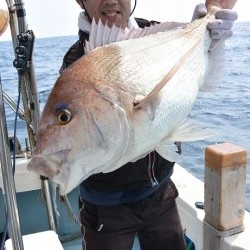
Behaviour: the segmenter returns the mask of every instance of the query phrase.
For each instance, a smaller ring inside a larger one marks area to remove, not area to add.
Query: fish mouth
[[[42,176],[47,177],[51,179],[58,175],[62,172],[62,165],[66,158],[69,150],[63,150],[47,155],[41,155],[43,154],[34,155],[29,163],[28,162],[27,168],[28,170],[36,173]]]

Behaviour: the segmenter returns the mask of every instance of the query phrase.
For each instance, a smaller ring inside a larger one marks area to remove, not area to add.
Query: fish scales
[[[134,42],[132,47],[130,41],[126,41],[126,44],[123,43],[121,50],[121,54],[125,54],[119,64],[118,63],[109,76],[108,81],[110,86],[116,86],[120,83],[123,88],[126,88],[128,93],[132,93],[130,96],[126,95],[123,101],[127,108],[125,109],[132,109],[132,103],[135,94],[142,94],[146,96],[151,89],[161,80],[167,70],[168,72],[173,65],[173,61],[178,61],[179,57],[192,47],[195,42],[203,37],[203,34],[199,34],[190,43],[190,36],[191,32],[186,31],[186,38],[183,40],[183,30],[168,32],[169,35],[166,39],[166,34],[158,34],[149,38],[145,37]],[[175,98],[178,103],[182,98],[187,99],[191,97],[188,93],[188,87],[193,88],[189,81],[185,80],[187,87],[184,88],[179,85],[182,95],[177,91],[179,99],[175,94],[176,92],[176,83],[171,89],[171,82],[163,90],[161,95],[163,99],[162,106],[168,108],[168,103],[172,106],[174,102],[169,101],[170,98]],[[199,71],[203,72],[205,71],[200,69],[205,66],[201,62],[200,58],[204,57],[205,48],[197,46],[197,54],[194,53],[197,59],[190,58],[191,64],[188,60],[186,63],[187,71],[182,71],[180,77],[190,79],[190,72],[195,72]],[[154,125],[158,124],[152,132],[153,137],[155,137],[155,131],[162,130],[162,123],[166,124],[164,119],[154,119]],[[140,122],[149,126],[149,124],[143,122],[139,116],[134,122]],[[145,140],[145,136],[142,137],[140,131],[138,131],[138,139]],[[161,118],[164,110],[159,107],[158,111]],[[143,90],[141,85],[138,85],[138,79],[144,83]],[[179,38],[173,39],[176,35],[177,32],[180,33]],[[204,33],[204,27],[200,27],[201,33]],[[129,83],[128,85],[124,85],[125,78]],[[166,96],[163,92],[169,93]],[[193,31],[193,26],[189,28]],[[128,74],[123,74],[123,72],[128,72]],[[204,22],[198,22],[200,23],[204,25]],[[173,111],[172,107],[169,108]],[[176,77],[178,77],[178,71]],[[114,75],[118,75],[115,78]],[[169,116],[175,116],[173,114]],[[155,116],[157,117],[157,112]]]

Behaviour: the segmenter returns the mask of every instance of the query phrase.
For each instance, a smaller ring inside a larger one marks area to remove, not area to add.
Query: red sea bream
[[[209,8],[208,14],[203,18],[197,20],[185,26],[168,30],[168,24],[161,24],[150,29],[143,30],[121,31],[117,28],[110,29],[100,23],[96,25],[93,21],[90,39],[86,46],[86,55],[81,58],[69,68],[63,72],[56,82],[49,96],[41,117],[38,131],[37,144],[28,167],[31,170],[48,177],[60,185],[61,194],[68,193],[80,183],[91,175],[100,172],[106,173],[119,168],[129,161],[134,161],[144,156],[154,149],[165,158],[174,162],[177,158],[176,149],[174,145],[174,141],[186,141],[199,140],[211,136],[211,132],[187,118],[195,102],[200,89],[209,85],[217,80],[216,67],[221,60],[221,55],[223,51],[223,41],[211,47],[211,39],[207,26],[207,22],[214,18],[215,9],[208,4],[231,8],[236,1],[228,0],[222,0],[214,1],[208,0],[206,4]],[[103,38],[103,33],[108,34]]]

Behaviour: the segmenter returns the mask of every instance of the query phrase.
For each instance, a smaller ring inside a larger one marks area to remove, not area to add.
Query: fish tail
[[[236,0],[206,0],[205,3],[205,4],[207,7],[208,8],[216,6],[217,7],[223,9],[232,9],[236,3],[238,1]]]

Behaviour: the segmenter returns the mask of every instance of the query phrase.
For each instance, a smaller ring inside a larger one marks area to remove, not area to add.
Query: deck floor
[[[76,240],[64,243],[63,246],[64,250],[81,250],[82,243],[81,239],[78,239]],[[132,250],[140,250],[139,242],[137,238],[136,237],[133,248]]]

